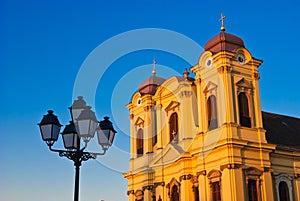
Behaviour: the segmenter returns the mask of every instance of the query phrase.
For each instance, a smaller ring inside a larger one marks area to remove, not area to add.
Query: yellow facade
[[[129,171],[123,174],[128,181],[128,201],[142,200],[149,201],[155,200],[172,201],[182,200],[205,201],[248,201],[252,200],[265,201],[282,200],[287,199],[293,201],[300,200],[300,150],[279,146],[267,142],[263,123],[260,99],[258,68],[263,61],[254,58],[245,47],[241,39],[222,30],[222,32],[208,42],[205,47],[205,51],[200,57],[198,63],[189,69],[195,75],[195,79],[190,77],[186,71],[183,76],[174,76],[164,80],[157,78],[154,72],[148,83],[141,86],[139,91],[134,94],[131,101],[127,106],[130,112],[131,143],[130,148],[131,155]],[[286,191],[287,195],[283,195]]]

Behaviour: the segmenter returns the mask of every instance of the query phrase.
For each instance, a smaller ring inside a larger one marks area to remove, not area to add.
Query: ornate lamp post
[[[104,120],[98,122],[94,113],[89,106],[86,106],[86,103],[80,95],[77,100],[75,100],[70,110],[72,121],[66,126],[61,134],[63,139],[65,149],[63,150],[53,149],[52,147],[54,143],[58,140],[59,133],[62,126],[59,121],[56,115],[54,115],[52,110],[48,110],[48,114],[44,115],[39,125],[42,138],[46,143],[51,151],[58,152],[60,157],[66,157],[74,162],[75,170],[75,180],[74,201],[78,201],[79,197],[79,178],[80,168],[82,161],[86,161],[90,159],[95,159],[99,155],[104,155],[109,147],[112,145],[114,137],[117,132],[113,128],[112,122],[109,121],[109,117],[104,117]],[[103,152],[99,153],[88,152],[84,151],[90,139],[94,137],[96,130],[97,132],[99,145],[101,145]],[[81,138],[85,144],[85,146],[81,148]]]

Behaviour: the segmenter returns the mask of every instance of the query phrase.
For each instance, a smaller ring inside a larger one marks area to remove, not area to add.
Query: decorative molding
[[[279,191],[279,186],[281,182],[285,182],[288,188],[290,201],[293,201],[293,177],[288,175],[289,174],[282,173],[284,174],[280,174],[274,177],[275,181],[275,187],[278,200],[280,200]]]
[[[158,104],[155,106],[155,110],[161,110],[162,108],[162,104]]]
[[[169,182],[166,186],[168,190],[168,195],[171,199],[171,192],[174,185],[178,186],[177,187],[177,192],[180,198],[180,184],[181,186],[180,182],[179,182],[173,177],[170,182],[170,184]]]
[[[144,196],[144,192],[141,190],[136,190],[134,194],[136,198],[136,200],[140,200],[138,201],[143,200]]]
[[[250,82],[248,81],[244,78],[241,79],[237,82],[234,84],[240,89],[253,89],[253,88]]]
[[[212,91],[217,89],[218,86],[212,82],[210,80],[204,89],[204,91],[203,91],[205,94],[209,92],[211,93]]]
[[[263,172],[268,172],[272,173],[273,171],[274,170],[270,167],[263,167]]]
[[[207,176],[208,178],[209,179],[220,178],[222,175],[221,171],[217,170],[213,170],[209,172]]]
[[[129,194],[134,194],[134,190],[128,190],[127,192],[127,196],[131,195]]]
[[[165,108],[166,113],[167,112],[171,110],[173,110],[177,107],[179,107],[180,103],[176,101],[171,101],[169,105]]]
[[[148,190],[152,191],[154,186],[152,185],[146,185],[145,187],[144,185],[142,189],[143,191]]]
[[[148,112],[150,110],[150,106],[146,106],[143,108],[145,112]]]
[[[144,127],[144,120],[140,117],[139,116],[135,122],[135,125],[140,127]]]
[[[179,177],[179,181],[181,182],[183,180],[189,180],[194,176],[191,174],[187,174],[189,175],[183,175]]]
[[[198,172],[197,171],[196,175],[199,176],[201,175],[206,176],[206,170],[203,170]]]
[[[187,98],[191,96],[192,96],[193,92],[191,91],[184,91],[180,92],[179,96],[180,98],[187,97]]]
[[[257,176],[258,177],[262,175],[262,171],[256,168],[252,167],[247,167],[249,168],[245,168],[244,171],[245,175],[247,176],[251,175],[249,176]]]
[[[133,120],[134,118],[134,114],[130,114],[129,117],[130,120]]]
[[[218,73],[223,74],[224,73],[228,73],[232,72],[232,67],[228,66],[222,66],[217,69],[218,71]]]
[[[153,186],[155,188],[159,187],[157,186],[163,186],[161,187],[165,186],[165,182],[155,182]]]
[[[233,164],[228,163],[230,164],[225,164],[220,166],[220,170],[223,171],[225,169],[238,169],[242,167],[242,165],[240,164],[231,163]]]
[[[260,78],[260,74],[258,73],[254,73],[253,76],[256,80],[259,80]]]

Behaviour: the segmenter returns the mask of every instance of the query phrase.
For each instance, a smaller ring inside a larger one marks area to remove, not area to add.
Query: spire
[[[221,13],[221,16],[220,21],[222,22],[221,31],[225,31],[226,29],[224,23],[224,19],[227,17]]]
[[[156,74],[156,65],[157,63],[155,58],[153,61],[153,65],[152,63],[153,67],[152,73],[154,77]]]
[[[184,75],[185,80],[188,80],[189,73],[187,69],[188,68],[185,68]]]

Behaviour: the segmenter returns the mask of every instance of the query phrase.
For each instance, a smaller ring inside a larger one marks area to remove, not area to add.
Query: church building
[[[245,46],[244,42],[240,37],[225,32],[223,19],[221,31],[206,43],[197,63],[188,70],[195,75],[191,77],[187,69],[182,76],[174,76],[167,79],[156,76],[156,69],[153,70],[152,75],[141,84],[128,105],[130,122],[130,151],[131,155],[129,170],[122,175],[128,180],[128,189],[127,193],[129,201],[293,201],[300,201],[300,119],[261,111],[259,79],[260,75],[258,70],[263,60],[256,59]]]

